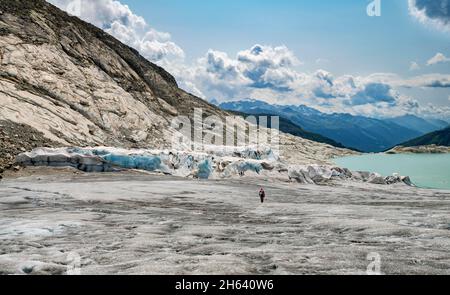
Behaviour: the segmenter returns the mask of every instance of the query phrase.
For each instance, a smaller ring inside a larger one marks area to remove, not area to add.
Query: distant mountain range
[[[420,146],[427,145],[449,146],[450,146],[450,126],[446,128],[441,130],[432,132],[415,139],[409,141],[401,144],[399,145],[406,147]]]
[[[414,130],[418,131],[424,134],[428,133],[445,128],[450,124],[442,120],[430,119],[425,119],[412,115],[406,115],[404,116],[398,117],[390,119],[386,119],[385,121],[392,122],[401,126]]]
[[[241,100],[243,101],[229,102],[218,104],[222,109],[241,112],[249,114],[267,114],[276,115],[288,120],[294,124],[309,132],[319,134],[347,147],[366,152],[379,152],[384,151],[398,144],[421,136],[428,132],[435,131],[446,127],[449,123],[444,121],[434,120],[427,120],[411,115],[384,120],[346,114],[327,114],[303,105],[297,106],[291,106],[273,105],[257,100]]]
[[[344,146],[344,145],[322,135],[306,131],[302,128],[286,118],[280,117],[279,123],[279,127],[280,131],[286,133],[306,139],[313,141],[327,144],[335,147],[344,148],[348,148]],[[257,119],[261,116],[271,116],[271,114],[251,114],[235,111],[231,111],[237,115],[247,117],[251,115],[255,116]],[[268,128],[271,128],[271,120],[268,120]]]

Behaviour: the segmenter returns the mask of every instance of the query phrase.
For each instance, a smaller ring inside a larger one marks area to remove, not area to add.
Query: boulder
[[[324,166],[315,165],[311,165],[307,168],[309,176],[315,183],[318,183],[330,180],[333,176],[333,172],[330,167]]]
[[[360,171],[353,171],[352,173],[351,171],[351,176],[354,180],[361,181],[362,181],[366,182],[370,176],[371,174],[370,172]]]
[[[415,186],[412,182],[409,176],[404,176],[400,177],[400,179],[401,181],[409,186]]]
[[[290,179],[294,179],[301,183],[321,183],[329,180],[341,174],[337,171],[333,171],[330,166],[310,165],[305,166],[290,166],[288,170],[288,175]]]
[[[399,176],[395,176],[395,175],[393,176],[389,176],[385,178],[385,183],[389,185],[401,182],[401,180]]]
[[[291,180],[293,179],[299,183],[304,184],[314,184],[314,181],[310,178],[309,178],[308,174],[303,171],[300,169],[289,169],[288,172],[289,179]]]
[[[385,178],[379,174],[377,173],[371,173],[367,180],[368,183],[374,184],[378,184],[383,185],[387,184]]]
[[[262,162],[261,165],[264,170],[267,170],[272,171],[274,169],[274,165],[270,163],[266,162]]]

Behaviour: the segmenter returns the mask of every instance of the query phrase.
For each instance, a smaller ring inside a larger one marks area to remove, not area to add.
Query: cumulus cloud
[[[442,74],[429,74],[425,75],[422,75],[407,79],[396,81],[393,82],[397,84],[404,87],[408,87],[412,88],[417,87],[442,88],[450,88],[450,75]]]
[[[436,106],[430,103],[429,103],[418,110],[418,115],[420,115],[424,117],[429,117],[434,118],[438,117],[447,120],[450,118],[450,107],[446,106]]]
[[[450,30],[450,2],[447,0],[408,0],[409,4],[409,8],[410,14],[416,18],[421,22],[426,24],[430,24],[440,29],[448,31]]]
[[[398,92],[399,87],[436,87],[443,88],[450,87],[450,75],[432,74],[403,79],[397,75],[388,73],[377,73],[365,77],[348,75],[336,76],[326,70],[320,69],[311,73],[301,71],[301,62],[287,46],[274,46],[257,44],[247,49],[240,51],[234,56],[218,50],[208,50],[205,55],[188,65],[184,60],[184,51],[173,42],[169,33],[161,32],[153,28],[141,17],[132,12],[129,7],[116,0],[47,0],[62,9],[70,12],[106,31],[124,43],[136,49],[146,58],[162,66],[174,75],[182,88],[202,98],[221,102],[249,98],[264,100],[270,103],[287,104],[306,104],[326,112],[341,112],[371,116],[391,116],[409,112],[430,114],[434,111],[443,114],[442,109],[427,106],[422,108],[417,101]],[[410,1],[410,11],[427,19],[438,21],[443,25],[448,25],[445,12],[448,6],[436,7],[421,0]],[[429,65],[447,61],[447,57],[438,54],[430,60]],[[419,64],[412,62],[411,70],[419,69]],[[316,63],[326,63],[326,60],[318,59]],[[447,3],[447,0],[435,2]]]
[[[220,99],[223,97],[234,97],[241,94],[252,81],[244,75],[243,70],[238,61],[229,57],[228,54],[220,51],[209,50],[204,57],[198,59],[196,63],[191,67],[193,70],[184,71],[182,75],[184,79],[189,79],[200,88],[206,97],[211,98],[215,97]]]
[[[326,112],[343,112],[357,115],[378,116],[383,117],[401,115],[407,113],[419,113],[421,107],[417,100],[400,93],[400,88],[423,88],[450,87],[450,75],[438,74],[421,75],[405,79],[396,74],[388,73],[378,73],[367,76],[355,76],[349,75],[335,76],[331,73],[321,69],[311,73],[302,72],[299,61],[287,47],[274,47],[266,45],[255,45],[250,48],[239,52],[233,57],[224,52],[214,50],[210,50],[201,58],[178,74],[192,86],[195,85],[195,93],[201,93],[201,97],[211,100],[216,100],[220,102],[238,100],[248,98],[263,100],[270,103],[285,104],[305,104]]]
[[[311,77],[308,82],[313,85],[313,95],[319,98],[331,99],[336,97],[335,88],[335,80],[334,76],[330,73],[324,70],[318,70]]]
[[[286,46],[280,46],[276,47],[259,45],[258,44],[247,50],[240,51],[237,55],[236,61],[245,76],[252,81],[252,86],[256,88],[278,88],[281,90],[286,90],[290,89],[289,84],[296,79],[295,73],[291,68],[296,65],[300,64],[300,62],[296,57],[293,52],[289,50]]]
[[[445,55],[441,53],[437,53],[437,54],[427,61],[427,65],[429,66],[437,64],[442,63],[450,62],[450,58],[445,56]]]
[[[269,102],[300,104],[298,103],[308,103],[312,105],[333,108],[340,107],[345,108],[368,105],[373,105],[380,109],[400,105],[401,96],[390,84],[382,81],[375,81],[378,76],[368,77],[354,77],[350,75],[335,77],[330,72],[323,70],[318,70],[310,74],[301,72],[295,67],[301,64],[290,50],[284,46],[278,47],[273,47],[265,45],[255,45],[249,49],[238,52],[234,59],[224,52],[211,50],[193,66],[191,71],[186,71],[182,76],[196,82],[204,97],[217,99],[219,101],[227,101],[245,98],[263,99]],[[382,76],[388,81],[390,76]]]
[[[167,59],[180,59],[184,58],[184,51],[176,44],[172,41],[170,33],[160,32],[150,27],[142,17],[133,13],[128,6],[113,0],[98,0],[94,1],[86,0],[47,0],[51,3],[63,10],[67,11],[96,26],[102,29],[124,43],[138,50],[143,56],[152,61],[157,63]]]
[[[238,52],[235,57],[230,57],[227,53],[211,49],[202,57],[197,60],[193,65],[182,67],[178,66],[178,72],[177,76],[196,85],[204,97],[215,98],[222,100],[232,99],[238,97],[245,97],[258,90],[273,90],[279,92],[287,92],[292,91],[293,83],[299,79],[299,74],[293,69],[301,63],[290,50],[284,46],[275,47],[257,44],[248,49]]]
[[[399,96],[392,88],[391,86],[386,84],[380,83],[367,83],[363,89],[359,91],[354,95],[352,97],[348,102],[352,105],[360,105],[382,103],[386,103],[390,105],[395,105]]]
[[[388,84],[394,87],[417,88],[450,88],[450,75],[446,74],[439,74],[435,73],[415,76],[408,78],[403,78],[396,74],[388,73],[379,73],[370,75],[363,79],[366,81],[378,82]]]

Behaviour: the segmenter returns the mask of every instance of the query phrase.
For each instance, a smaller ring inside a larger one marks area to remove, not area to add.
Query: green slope
[[[450,146],[450,126],[440,131],[438,131],[432,132],[412,140],[406,142],[402,144],[400,144],[400,146],[409,147],[413,146],[430,145],[446,146]]]

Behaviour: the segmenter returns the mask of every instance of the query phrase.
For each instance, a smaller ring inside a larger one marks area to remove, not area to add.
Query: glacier
[[[162,173],[184,177],[192,177],[202,179],[229,177],[250,171],[258,174],[266,167],[271,167],[271,163],[279,160],[270,149],[253,149],[248,147],[242,148],[223,148],[215,150],[211,147],[207,148],[207,152],[175,151],[166,150],[126,149],[103,147],[89,148],[69,147],[67,148],[37,148],[30,152],[20,154],[16,159],[16,163],[25,166],[73,167],[85,172],[115,172],[124,169],[134,169]]]
[[[370,183],[388,185],[398,183],[412,184],[410,178],[397,175],[384,177],[376,173],[364,172],[352,172],[347,169],[328,165],[290,165],[282,161],[270,147],[227,147],[209,146],[202,152],[170,150],[126,149],[107,147],[95,147],[37,148],[29,152],[20,154],[15,160],[18,165],[26,166],[72,167],[85,172],[117,172],[127,169],[138,170],[199,179],[218,179],[249,176],[256,178],[260,177],[268,179],[283,179],[305,184],[320,184],[335,180],[353,180]]]

